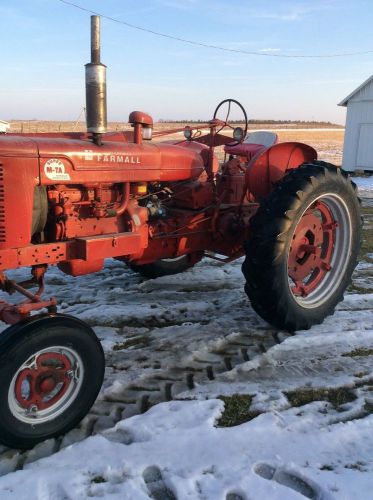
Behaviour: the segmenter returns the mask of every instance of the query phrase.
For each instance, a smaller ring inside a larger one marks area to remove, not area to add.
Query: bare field
[[[302,125],[296,127],[292,124],[287,125],[283,124],[277,128],[272,124],[263,124],[261,127],[249,125],[249,131],[262,130],[270,130],[278,134],[280,142],[291,141],[303,142],[313,147],[318,151],[320,160],[321,159],[341,166],[344,134],[344,129],[340,128],[302,128]],[[33,121],[11,121],[11,132],[35,133],[36,132],[64,132],[71,131],[82,132],[86,130],[84,122]],[[129,130],[132,129],[128,123],[118,122],[110,122],[108,125],[108,131]],[[183,124],[168,123],[154,123],[154,131],[160,131],[175,128],[180,128]],[[178,139],[182,140],[182,132],[165,137],[168,139]],[[192,126],[199,124],[188,124]],[[218,155],[222,158],[223,154]]]
[[[333,130],[329,129],[312,129],[306,130],[302,129],[300,130],[278,130],[277,133],[278,133],[280,142],[293,141],[303,142],[315,148],[318,152],[319,158],[337,165],[341,165],[342,161],[342,157],[344,134],[344,129],[337,129]]]

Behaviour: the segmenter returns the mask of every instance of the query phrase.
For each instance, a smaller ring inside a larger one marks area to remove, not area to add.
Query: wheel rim
[[[315,308],[320,306],[333,296],[341,282],[348,265],[352,239],[352,224],[348,209],[343,199],[332,192],[319,197],[310,204],[301,216],[293,233],[291,244],[288,255],[288,280],[290,290],[295,301],[300,305],[307,308]]]
[[[54,419],[63,413],[75,400],[81,387],[84,375],[83,361],[76,351],[70,348],[59,346],[54,346],[39,351],[28,358],[17,371],[13,378],[8,391],[8,400],[9,408],[14,417],[23,422],[35,425]]]

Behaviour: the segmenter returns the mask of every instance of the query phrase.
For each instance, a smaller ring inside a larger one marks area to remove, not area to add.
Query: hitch
[[[32,267],[32,279],[19,283],[10,279],[2,272],[0,272],[0,289],[11,295],[17,291],[27,299],[19,304],[11,304],[5,301],[0,301],[0,320],[8,324],[15,324],[25,319],[30,316],[31,312],[40,310],[46,308],[51,313],[57,312],[57,301],[54,297],[47,300],[42,300],[41,297],[45,289],[44,280],[44,276],[48,266],[46,265],[37,265]],[[26,289],[35,285],[39,286],[37,292],[33,293]]]

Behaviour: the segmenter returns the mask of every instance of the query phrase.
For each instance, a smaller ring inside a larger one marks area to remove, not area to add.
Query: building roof
[[[340,106],[347,106],[348,102],[361,90],[369,84],[373,79],[373,75],[372,75],[344,99],[337,105]]]
[[[5,125],[9,125],[9,123],[3,120],[0,120],[0,123]]]

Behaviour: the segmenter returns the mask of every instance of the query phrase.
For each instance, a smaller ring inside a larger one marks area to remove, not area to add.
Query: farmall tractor
[[[247,118],[243,107],[231,98],[220,103],[208,124],[183,128],[185,140],[152,142],[152,118],[137,110],[128,117],[134,131],[106,133],[106,97],[105,66],[100,63],[99,18],[92,16],[91,62],[86,67],[87,133],[9,134],[0,137],[0,287],[5,292],[23,295],[22,302],[0,303],[0,319],[10,326],[0,334],[0,441],[9,446],[27,449],[40,441],[67,432],[86,415],[96,398],[103,380],[104,356],[100,343],[90,326],[76,318],[57,313],[57,300],[43,297],[45,274],[49,265],[56,265],[63,272],[76,277],[102,270],[105,258],[120,259],[142,275],[153,277],[184,271],[206,256],[228,262],[245,255],[242,270],[246,281],[245,290],[255,311],[276,328],[292,331],[309,328],[333,312],[350,281],[357,259],[360,237],[359,204],[354,185],[341,169],[317,160],[317,152],[307,145],[294,142],[268,145],[244,143],[247,131]],[[24,283],[7,278],[6,270],[31,266],[31,278]],[[244,128],[233,128],[229,121],[229,109],[234,105],[241,109]],[[225,147],[225,160],[220,167],[215,153],[217,147]]]

